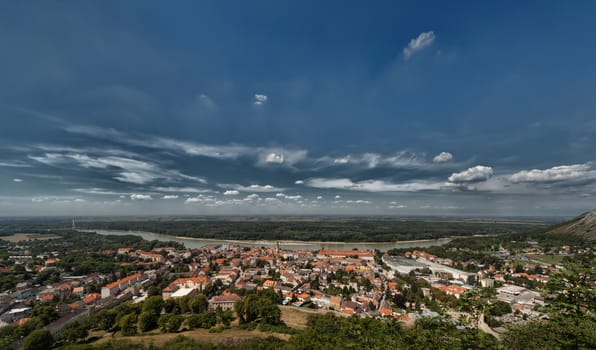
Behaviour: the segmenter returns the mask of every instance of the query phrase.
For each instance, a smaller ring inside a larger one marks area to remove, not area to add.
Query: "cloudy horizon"
[[[494,5],[470,3],[451,6],[436,2],[433,13],[406,2],[383,2],[364,8],[327,4],[312,12],[311,3],[284,5],[269,1],[231,6],[215,2],[179,4],[146,1],[141,11],[132,3],[41,3],[34,7],[19,3],[0,4],[0,43],[9,49],[0,59],[0,216],[189,215],[337,215],[570,216],[596,208],[596,99],[592,98],[596,82],[596,48],[585,45],[596,26],[591,19],[596,4],[552,4],[548,9],[537,3]]]

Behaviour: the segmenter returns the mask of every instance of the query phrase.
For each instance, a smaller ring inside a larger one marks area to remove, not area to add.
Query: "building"
[[[374,261],[374,255],[373,251],[367,250],[335,250],[321,249],[317,255],[318,258],[323,258],[327,256],[333,258],[339,258],[356,257],[363,260]]]
[[[388,266],[392,269],[402,274],[408,274],[413,271],[417,269],[423,269],[427,266],[414,260],[397,256],[392,256],[386,255],[382,257],[382,261]]]
[[[234,308],[235,303],[242,298],[233,292],[232,294],[216,296],[209,300],[209,309],[214,310],[218,308],[218,307],[225,311],[225,310],[229,310]]]
[[[142,276],[141,274],[135,274],[121,279],[106,285],[106,286],[102,287],[101,292],[101,298],[104,299],[113,296],[115,296],[122,291],[132,286],[134,286],[141,282]]]
[[[187,297],[191,298],[195,296],[199,293],[198,289],[192,288],[181,288],[173,292],[170,296],[170,298],[174,299],[178,298]]]

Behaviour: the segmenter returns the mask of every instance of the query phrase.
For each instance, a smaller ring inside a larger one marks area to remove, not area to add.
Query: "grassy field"
[[[203,329],[199,329],[188,331],[184,331],[177,333],[168,333],[162,334],[157,331],[152,331],[141,335],[126,337],[117,335],[113,336],[108,334],[97,340],[97,344],[108,342],[112,340],[119,341],[125,340],[136,343],[153,344],[160,346],[166,342],[175,338],[181,335],[202,343],[225,344],[236,344],[250,339],[259,338],[266,338],[272,336],[285,340],[289,339],[290,335],[285,334],[262,332],[258,330],[247,331],[232,327],[231,329],[227,329],[220,333],[209,333],[209,330]]]
[[[525,254],[529,257],[536,260],[544,262],[546,264],[550,264],[548,265],[555,264],[560,264],[567,255],[535,255]]]
[[[101,332],[95,332],[89,337],[97,339],[96,343],[104,343],[114,340],[118,341],[123,340],[138,343],[161,345],[167,341],[171,340],[181,335],[203,343],[212,343],[235,344],[251,339],[258,338],[266,338],[272,336],[285,340],[289,339],[291,335],[280,333],[263,332],[258,330],[249,331],[237,328],[237,322],[234,322],[231,329],[227,329],[220,333],[209,333],[209,330],[203,329],[162,334],[157,330],[152,331],[141,335],[127,337]],[[321,310],[302,309],[294,307],[280,307],[282,314],[282,320],[290,327],[301,330],[307,327],[307,317],[312,314],[325,312]]]

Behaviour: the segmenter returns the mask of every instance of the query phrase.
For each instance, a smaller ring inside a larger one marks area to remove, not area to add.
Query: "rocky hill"
[[[591,240],[596,240],[596,210],[592,210],[592,211],[584,213],[575,218],[571,220],[555,226],[548,230],[547,233],[560,233],[577,235],[582,236]]]

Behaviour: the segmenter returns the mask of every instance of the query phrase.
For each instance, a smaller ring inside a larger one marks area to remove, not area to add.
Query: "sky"
[[[528,1],[471,2],[420,1],[250,1],[130,1],[37,1],[1,2],[0,12],[0,216],[187,215],[323,215],[570,216],[596,208],[596,31],[596,2]]]

